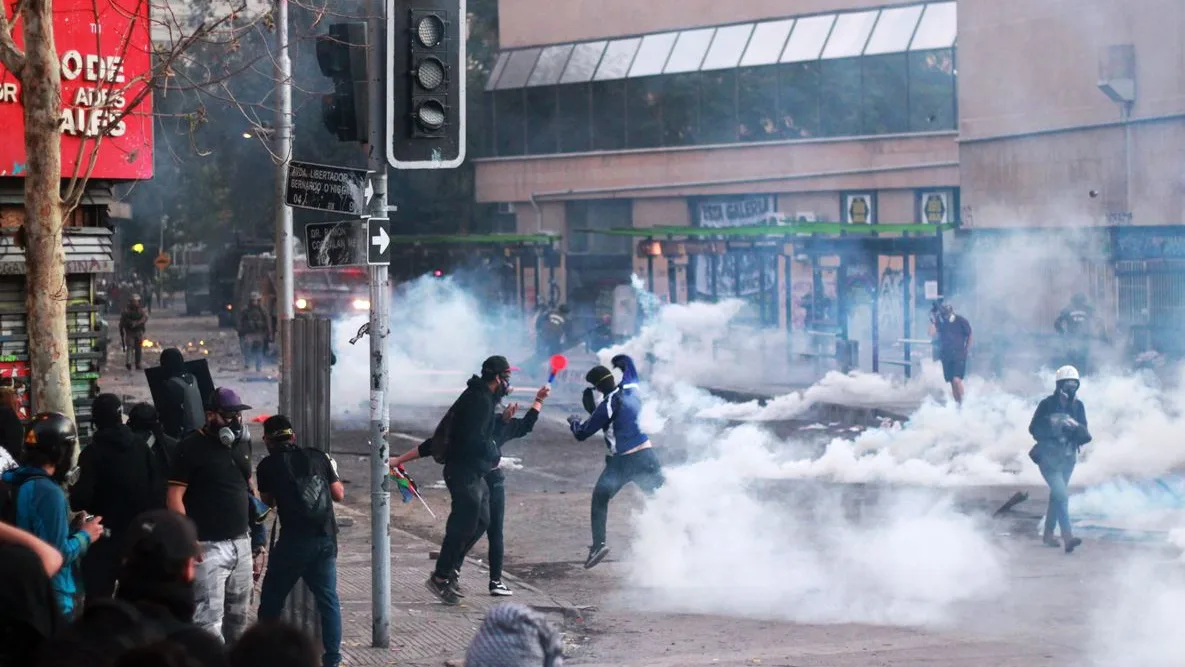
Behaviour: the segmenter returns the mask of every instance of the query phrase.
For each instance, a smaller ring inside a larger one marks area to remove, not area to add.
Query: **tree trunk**
[[[38,412],[55,411],[74,418],[73,402],[69,366],[66,312],[68,293],[66,285],[61,190],[61,84],[60,67],[53,36],[52,0],[26,0],[21,14],[26,58],[22,78],[27,168],[25,183],[25,210],[28,332],[33,406]]]

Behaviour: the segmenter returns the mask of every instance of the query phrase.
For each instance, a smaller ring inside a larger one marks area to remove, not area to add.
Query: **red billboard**
[[[54,38],[61,68],[62,88],[62,176],[84,175],[94,155],[94,165],[89,177],[104,179],[149,179],[153,172],[153,145],[149,0],[53,0]],[[20,82],[0,64],[0,177],[22,177],[25,170],[24,122]],[[23,48],[22,23],[15,22],[13,38]],[[11,17],[15,2],[4,1],[4,11]]]

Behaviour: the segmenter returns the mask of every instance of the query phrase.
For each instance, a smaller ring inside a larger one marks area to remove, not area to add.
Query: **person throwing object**
[[[591,506],[592,542],[585,565],[587,570],[600,563],[610,553],[606,543],[606,526],[609,501],[628,483],[634,482],[649,496],[665,483],[661,465],[646,434],[640,429],[639,420],[642,404],[638,389],[638,376],[633,360],[624,354],[612,358],[612,365],[623,371],[622,383],[618,386],[611,370],[602,366],[595,366],[586,375],[586,381],[592,386],[584,390],[584,407],[591,413],[587,421],[573,415],[567,419],[577,441],[584,441],[598,432],[602,432],[608,451],[604,468],[594,488]],[[593,395],[594,388],[603,396],[598,405]]]

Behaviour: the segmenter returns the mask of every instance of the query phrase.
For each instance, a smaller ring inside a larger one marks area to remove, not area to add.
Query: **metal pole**
[[[389,455],[386,434],[389,428],[388,381],[388,360],[386,354],[386,337],[388,332],[390,299],[389,266],[372,264],[369,268],[370,290],[369,340],[370,344],[370,424],[371,466],[370,472],[372,537],[372,647],[389,648],[390,639],[391,574],[390,567],[390,495],[387,476]],[[385,82],[383,38],[384,34],[385,4],[382,0],[369,0],[368,41],[367,63],[369,84],[369,115],[368,167],[371,171],[373,197],[370,203],[370,215],[375,218],[387,218],[387,169],[383,131]]]
[[[278,102],[275,126],[275,152],[278,159],[275,186],[276,224],[276,278],[277,288],[275,308],[278,328],[279,385],[278,408],[281,414],[291,414],[292,326],[294,315],[293,250],[293,225],[292,212],[285,202],[285,185],[292,152],[292,81],[288,26],[288,0],[276,0],[276,21],[278,56],[276,60],[276,71]]]

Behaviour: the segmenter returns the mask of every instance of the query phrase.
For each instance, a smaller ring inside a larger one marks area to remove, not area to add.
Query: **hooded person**
[[[592,495],[591,512],[592,543],[585,564],[586,569],[596,566],[610,553],[606,542],[606,526],[609,501],[627,484],[634,481],[646,494],[652,494],[664,484],[664,478],[659,460],[646,433],[642,431],[639,423],[642,407],[638,386],[639,379],[634,361],[626,355],[619,355],[612,358],[611,365],[622,371],[622,381],[618,385],[611,369],[596,365],[586,375],[586,380],[591,386],[584,391],[584,406],[596,403],[587,421],[575,416],[568,417],[570,428],[577,441],[583,441],[598,433],[602,433],[608,452],[605,458],[605,467],[597,481]],[[598,403],[594,396],[594,390],[602,396]]]
[[[563,667],[562,634],[539,613],[524,605],[515,603],[500,603],[490,609],[466,651],[465,667]]]
[[[151,453],[153,480],[154,506],[161,508],[166,506],[167,481],[170,468],[176,459],[178,441],[164,433],[163,427],[159,420],[157,411],[152,404],[143,402],[135,405],[128,411],[127,425],[132,431],[148,448]]]
[[[1064,547],[1065,553],[1071,553],[1082,543],[1081,539],[1073,536],[1068,507],[1068,484],[1075,466],[1080,448],[1093,440],[1087,425],[1084,404],[1076,397],[1080,384],[1079,372],[1074,366],[1063,366],[1055,372],[1055,392],[1039,403],[1028,429],[1037,442],[1030,452],[1030,457],[1037,465],[1050,490],[1049,502],[1044,524],[1043,542],[1050,547]],[[1060,526],[1062,538],[1061,544],[1054,537],[1054,526]]]
[[[116,395],[105,392],[92,401],[92,422],[95,429],[91,444],[82,450],[78,460],[79,478],[70,491],[71,506],[76,511],[103,517],[108,537],[90,547],[82,561],[81,569],[85,593],[88,598],[109,597],[113,594],[119,563],[124,547],[124,537],[133,519],[143,512],[162,505],[154,492],[154,467],[149,448],[123,421],[122,403]]]
[[[202,396],[197,379],[187,370],[182,353],[176,348],[168,348],[161,353],[160,366],[164,372],[163,391],[163,405],[156,406],[165,433],[171,437],[179,439],[202,427],[205,422]]]

